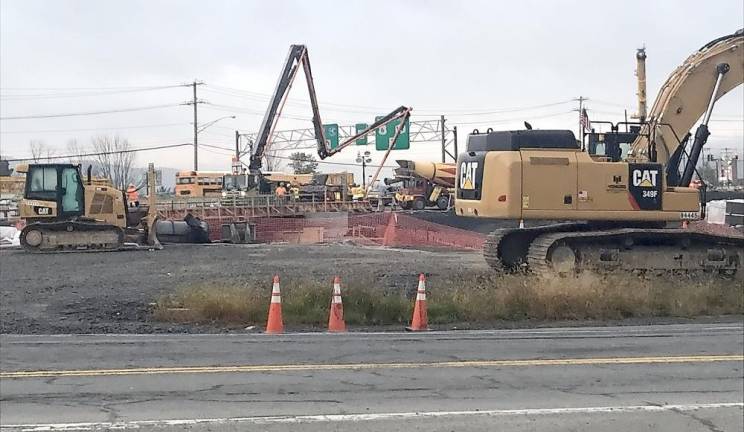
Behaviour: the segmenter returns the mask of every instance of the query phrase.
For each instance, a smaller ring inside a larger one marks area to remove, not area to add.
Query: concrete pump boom
[[[335,148],[331,148],[326,140],[319,110],[307,48],[305,45],[291,45],[280,76],[257,135],[256,141],[252,147],[249,166],[250,172],[254,174],[260,173],[263,157],[270,142],[273,131],[287,98],[290,89],[301,65],[305,75],[313,115],[312,119],[317,145],[317,151],[320,158],[324,159],[340,151],[360,138],[397,119],[401,119],[402,126],[410,116],[410,108],[403,106],[396,109],[374,122],[365,129],[346,139]],[[391,149],[395,144],[399,134],[396,134],[393,141],[390,145]]]

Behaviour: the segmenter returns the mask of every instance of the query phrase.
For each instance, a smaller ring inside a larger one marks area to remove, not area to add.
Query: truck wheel
[[[405,210],[409,210],[411,207],[411,202],[405,201],[403,201],[399,203],[400,207]]]
[[[425,208],[425,203],[423,199],[421,198],[417,198],[413,201],[413,205],[412,206],[414,210],[424,210]]]
[[[447,209],[449,205],[449,201],[448,197],[442,196],[437,199],[436,204],[437,208],[441,210],[445,210]]]

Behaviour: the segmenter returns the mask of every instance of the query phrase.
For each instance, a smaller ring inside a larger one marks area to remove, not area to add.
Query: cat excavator
[[[16,166],[17,172],[26,174],[24,195],[19,206],[20,216],[27,224],[20,233],[21,246],[27,251],[41,253],[52,252],[109,251],[133,248],[161,249],[154,227],[157,217],[155,197],[155,174],[153,163],[148,166],[148,206],[130,206],[123,191],[116,189],[106,180],[92,178],[90,167],[85,180],[81,173],[80,165],[66,164],[26,164]]]
[[[691,55],[669,76],[647,116],[645,110],[645,53],[638,54],[639,123],[609,124],[609,131],[600,133],[592,131],[579,141],[570,130],[473,131],[468,137],[466,152],[457,156],[456,215],[467,217],[521,220],[543,220],[566,221],[542,226],[498,230],[489,234],[484,246],[484,258],[492,268],[502,271],[525,269],[540,274],[569,274],[582,271],[685,272],[704,272],[744,278],[744,238],[731,234],[716,234],[683,228],[684,223],[704,218],[705,189],[691,186],[701,152],[709,134],[708,124],[716,101],[744,81],[744,33],[740,30],[710,42]],[[693,136],[688,132],[702,116],[702,121]]]

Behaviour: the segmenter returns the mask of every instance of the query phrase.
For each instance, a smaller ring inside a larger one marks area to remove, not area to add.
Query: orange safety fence
[[[266,243],[281,242],[310,244],[335,242],[349,240],[361,244],[397,247],[441,247],[476,250],[482,249],[485,238],[483,234],[422,220],[407,214],[389,212],[358,214],[340,213],[316,214],[304,217],[264,217],[235,220],[235,222],[248,222],[255,225],[255,241]],[[217,240],[221,238],[222,224],[234,222],[230,217],[204,218],[209,225],[210,240]]]

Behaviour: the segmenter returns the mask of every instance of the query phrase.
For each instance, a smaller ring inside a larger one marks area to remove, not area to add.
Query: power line
[[[572,99],[543,104],[528,106],[510,108],[483,110],[469,110],[472,112],[459,112],[459,110],[450,110],[446,109],[437,111],[438,112],[444,112],[449,113],[448,117],[489,115],[496,114],[511,113],[515,112],[528,111],[544,108],[562,105],[574,102],[574,100]],[[435,115],[439,116],[440,114]]]
[[[507,119],[497,119],[477,121],[466,122],[462,122],[452,121],[453,124],[458,125],[469,125],[492,124],[498,124],[511,122],[515,122],[527,120],[547,118],[561,116],[575,112],[572,110],[570,111],[566,111],[536,116],[531,116],[525,115],[524,117]]]
[[[498,108],[472,109],[474,108],[452,109],[425,108],[415,110],[417,116],[439,116],[443,113],[450,113],[451,116],[471,116],[495,114],[514,112],[526,111],[571,103],[575,100],[573,98],[554,102],[529,106]],[[386,108],[325,102],[320,104],[321,107],[331,111],[355,113],[376,113],[385,112]],[[271,95],[262,93],[245,90],[224,86],[210,84],[211,89],[209,91],[230,96],[254,98],[263,101],[270,99]],[[298,105],[309,106],[310,102],[304,99],[288,98],[288,105]],[[348,110],[327,108],[332,106],[339,107],[353,108]]]
[[[335,162],[328,161],[322,160],[315,160],[316,163],[322,164],[344,166],[351,166],[360,167],[360,165],[355,163]],[[202,146],[220,150],[228,151],[231,155],[234,154],[234,149],[227,148],[218,146],[205,144],[201,144]],[[292,158],[284,156],[272,155],[272,158],[287,160],[292,160]],[[394,168],[397,166],[387,165],[382,165],[383,168]],[[380,165],[367,164],[366,166],[371,167],[379,167]],[[297,150],[296,148],[291,150]]]
[[[148,151],[173,148],[184,146],[192,146],[192,143],[179,143],[181,144],[176,144],[157,146],[124,150],[103,152],[98,152],[81,154],[57,156],[37,157],[6,159],[9,162],[16,162],[36,160],[50,160],[78,158],[113,154],[130,153],[144,151]]]
[[[191,83],[181,83],[183,84],[173,85],[149,86],[119,86],[97,87],[0,87],[0,91],[5,90],[18,91],[26,91],[30,90],[37,91],[41,90],[58,91],[72,91],[87,90],[91,91],[95,90],[99,90],[103,91],[108,90],[128,90],[145,89],[175,86],[189,86]]]
[[[610,106],[622,108],[626,109],[628,106],[621,104],[605,101],[592,98],[591,101],[593,103],[597,103],[595,104]]]
[[[20,130],[8,131],[0,130],[0,134],[25,134],[48,133],[55,133],[76,132],[87,131],[108,130],[131,129],[155,128],[177,126],[189,125],[192,123],[185,122],[183,123],[170,123],[146,125],[125,126],[111,127],[88,128],[72,129],[35,130]]]
[[[179,84],[177,85],[157,86],[129,88],[120,89],[75,91],[51,93],[38,93],[26,94],[0,93],[0,100],[25,100],[44,99],[67,98],[95,96],[102,96],[116,94],[134,93],[152,91],[166,89],[185,87],[185,84]]]
[[[18,116],[0,117],[0,120],[11,120],[32,119],[55,118],[65,117],[82,116],[96,115],[129,112],[149,110],[185,105],[181,103],[179,104],[168,104],[138,107],[119,109],[101,111],[87,112],[72,113],[54,114],[36,115]]]

